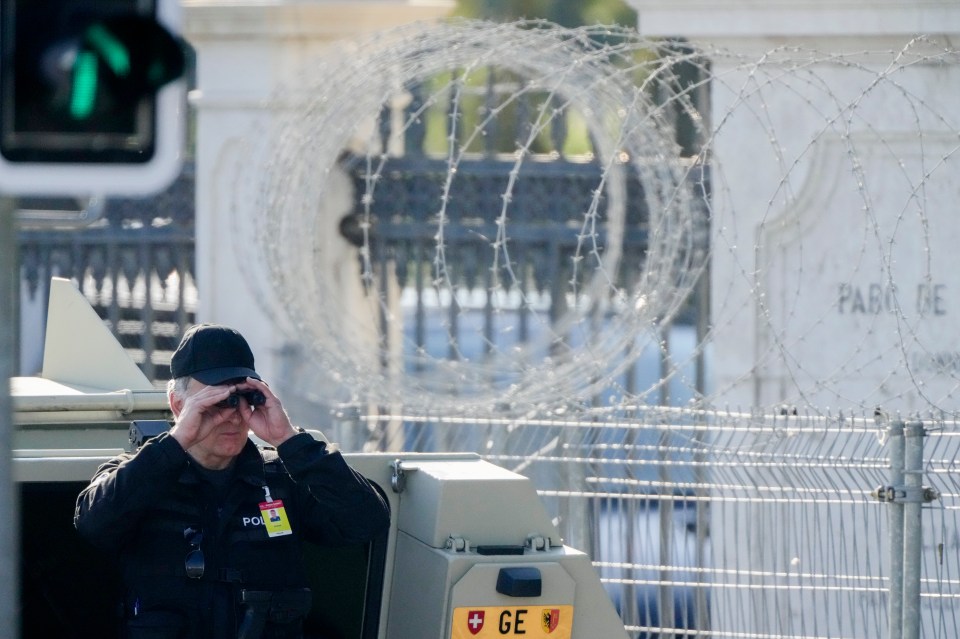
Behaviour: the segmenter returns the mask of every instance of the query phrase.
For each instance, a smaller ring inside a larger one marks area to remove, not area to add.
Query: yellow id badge
[[[282,500],[261,502],[259,506],[262,516],[262,520],[266,528],[269,537],[277,537],[292,534],[292,531]]]

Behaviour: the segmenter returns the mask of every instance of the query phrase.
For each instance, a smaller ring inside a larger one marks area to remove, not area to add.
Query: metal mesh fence
[[[907,569],[919,568],[919,610],[915,621],[921,637],[956,637],[960,628],[960,535],[956,465],[960,431],[956,422],[933,418],[918,424],[924,460],[920,472],[909,472],[927,490],[910,492],[892,475],[890,433],[898,421],[879,416],[769,414],[618,406],[511,418],[452,415],[408,415],[387,411],[361,418],[378,447],[419,451],[479,451],[492,462],[531,477],[567,543],[589,553],[631,637],[700,636],[742,638],[848,638],[902,636],[889,624],[891,575],[903,568],[891,563],[892,552],[906,553]],[[895,511],[916,506],[922,532],[914,558],[897,544]],[[350,428],[333,433],[349,442]]]

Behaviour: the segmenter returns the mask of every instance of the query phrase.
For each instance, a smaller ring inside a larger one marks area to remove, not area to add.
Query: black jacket
[[[325,444],[302,432],[274,449],[261,450],[249,440],[234,465],[232,478],[223,491],[217,492],[174,438],[164,434],[144,444],[136,454],[124,454],[102,465],[78,499],[74,522],[81,535],[97,547],[117,554],[127,589],[125,605],[126,628],[129,637],[235,639],[243,611],[237,600],[241,591],[294,591],[308,586],[301,555],[301,539],[328,546],[368,542],[389,527],[388,505],[372,484],[347,465],[340,453],[327,451]],[[260,504],[268,501],[266,487],[272,500],[282,500],[293,533],[269,537]],[[276,618],[263,637],[300,637],[300,622],[296,619],[287,624]],[[184,558],[196,547],[202,552],[204,568],[201,578],[188,577]]]

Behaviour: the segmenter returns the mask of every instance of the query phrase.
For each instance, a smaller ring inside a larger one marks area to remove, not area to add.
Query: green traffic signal
[[[77,52],[73,70],[73,85],[71,93],[70,113],[75,119],[80,120],[90,117],[94,109],[98,87],[98,67],[101,60],[119,77],[126,77],[130,71],[130,55],[126,47],[102,24],[98,23],[91,26],[85,34],[84,43],[90,47]]]
[[[155,21],[137,16],[123,16],[90,25],[84,33],[73,66],[70,106],[70,115],[77,120],[90,118],[96,107],[98,93],[111,90],[134,97],[151,94],[168,82],[182,75],[184,67],[184,55],[181,47],[169,32]],[[103,82],[113,82],[105,89],[101,88],[101,65],[112,80],[104,78]]]
[[[119,77],[124,77],[130,74],[130,53],[126,46],[103,24],[98,23],[93,25],[87,30],[85,40],[100,56],[110,69]]]
[[[73,70],[73,84],[69,109],[72,117],[76,120],[81,120],[89,117],[93,111],[97,89],[98,73],[98,63],[95,53],[88,51],[82,51],[77,54]]]
[[[4,0],[0,5],[0,101],[0,152],[5,160],[15,162],[147,162],[152,156],[157,123],[156,100],[163,86],[181,77],[185,70],[185,44],[158,20],[154,3],[139,0]]]

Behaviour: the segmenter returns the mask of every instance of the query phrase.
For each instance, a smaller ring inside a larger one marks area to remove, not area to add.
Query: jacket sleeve
[[[347,464],[340,452],[330,452],[324,443],[313,438],[310,434],[302,433],[289,439],[276,449],[295,485],[299,508],[307,539],[326,545],[342,545],[369,541],[386,530],[390,523],[389,507],[385,499],[373,484]]]
[[[79,495],[74,516],[74,524],[80,534],[93,545],[105,550],[117,550],[141,522],[143,513],[157,502],[178,479],[188,459],[187,454],[175,439],[165,433],[144,444],[136,454],[123,454],[109,461],[99,467],[90,483]]]

